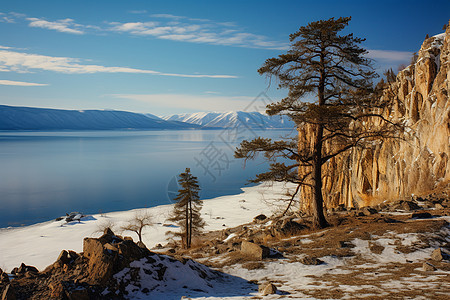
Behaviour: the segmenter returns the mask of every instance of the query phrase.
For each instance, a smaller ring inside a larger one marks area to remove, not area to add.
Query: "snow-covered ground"
[[[151,208],[91,215],[84,218],[80,222],[74,221],[67,224],[64,220],[58,221],[50,221],[25,227],[0,229],[0,268],[4,270],[9,271],[23,263],[34,266],[41,270],[55,261],[61,250],[73,250],[77,252],[82,251],[84,237],[97,237],[101,235],[101,229],[108,225],[112,225],[114,232],[130,236],[137,241],[137,236],[132,232],[121,232],[120,228],[137,214],[147,213],[151,215],[154,223],[152,227],[145,227],[143,234],[143,242],[150,248],[159,243],[164,244],[167,238],[166,232],[173,229],[166,221],[172,210],[172,205],[164,205]],[[242,188],[243,192],[239,194],[220,197],[205,200],[202,211],[202,215],[207,224],[204,230],[218,230],[235,226],[252,221],[255,216],[262,214],[271,215],[278,207],[276,200],[282,198],[288,188],[283,184],[275,184],[273,185],[260,185],[253,187]]]
[[[423,262],[428,261],[433,251],[438,245],[431,244],[427,246],[414,248],[413,245],[420,245],[423,234],[418,232],[402,233],[388,231],[378,236],[372,235],[370,240],[355,238],[349,241],[353,246],[352,251],[354,255],[347,257],[328,255],[319,258],[325,263],[317,265],[304,265],[300,260],[305,254],[284,254],[284,258],[263,260],[261,267],[248,269],[241,263],[226,266],[219,270],[228,274],[215,278],[215,272],[200,264],[224,259],[227,254],[201,258],[196,262],[183,263],[177,262],[168,264],[165,279],[160,282],[153,279],[151,269],[154,264],[162,264],[157,258],[153,265],[137,261],[114,276],[123,281],[127,281],[128,299],[181,299],[186,296],[192,299],[254,299],[261,296],[250,281],[275,283],[279,290],[277,294],[265,296],[264,299],[277,299],[285,296],[292,299],[314,299],[321,298],[325,295],[330,299],[349,299],[369,297],[403,297],[421,291],[421,295],[416,299],[426,299],[448,295],[450,288],[448,281],[450,271],[442,268],[429,272],[421,267]],[[0,268],[9,271],[23,263],[35,266],[41,270],[55,261],[62,249],[82,252],[83,237],[95,237],[101,235],[100,229],[110,224],[116,232],[138,238],[131,232],[120,232],[119,228],[138,213],[147,213],[152,216],[155,224],[143,231],[143,241],[150,248],[159,243],[165,244],[167,231],[174,230],[174,226],[166,221],[172,209],[172,205],[165,205],[151,208],[86,216],[79,222],[51,221],[26,227],[0,229]],[[270,186],[262,185],[242,189],[242,193],[205,200],[202,212],[203,217],[207,223],[206,230],[218,230],[247,223],[261,213],[270,215],[287,204],[277,200],[285,197],[286,191],[294,186],[275,184]],[[314,248],[320,247],[320,239],[328,230],[294,237],[304,246],[318,243]],[[426,235],[450,243],[450,230],[448,226]],[[136,285],[131,279],[131,269],[139,271],[141,281]],[[382,246],[383,250],[379,253],[372,252],[369,245],[374,242]],[[192,274],[193,270],[200,270],[209,276],[201,280]],[[402,252],[398,251],[398,245],[410,247],[410,251]],[[449,223],[450,217],[436,217],[435,220],[444,219]]]

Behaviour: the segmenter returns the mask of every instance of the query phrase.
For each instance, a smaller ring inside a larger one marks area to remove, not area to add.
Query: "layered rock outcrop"
[[[323,193],[328,208],[343,204],[347,206],[363,206],[372,205],[385,200],[395,200],[412,197],[410,195],[423,195],[439,191],[448,190],[450,185],[450,164],[449,160],[450,120],[450,25],[445,33],[426,39],[418,53],[417,61],[400,72],[395,79],[384,92],[382,97],[393,100],[393,105],[385,115],[389,119],[402,122],[406,127],[401,139],[390,139],[378,142],[365,149],[356,148],[330,161],[324,166]]]

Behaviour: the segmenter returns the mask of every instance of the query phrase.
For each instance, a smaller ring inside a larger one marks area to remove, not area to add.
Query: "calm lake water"
[[[262,159],[247,163],[243,169],[243,161],[234,159],[233,154],[234,149],[242,139],[252,138],[257,135],[275,138],[293,133],[289,131],[273,130],[258,131],[242,130],[186,130],[178,131],[162,130],[160,131],[108,131],[68,132],[0,132],[0,227],[26,225],[49,220],[73,211],[77,211],[87,214],[123,210],[169,204],[176,194],[177,188],[175,176],[190,166],[192,174],[199,178],[202,199],[236,193],[256,174],[266,169],[267,165]]]

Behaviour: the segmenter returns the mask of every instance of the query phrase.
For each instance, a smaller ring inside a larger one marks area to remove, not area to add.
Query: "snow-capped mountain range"
[[[194,113],[178,114],[161,117],[163,119],[169,121],[178,121],[186,123],[198,125],[209,128],[231,128],[245,126],[250,128],[273,129],[294,128],[295,124],[286,116],[270,116],[257,112],[252,112],[234,111],[232,112],[204,112]]]
[[[206,112],[183,114],[160,117],[150,114],[145,114],[122,111],[106,110],[68,110],[22,107],[17,107],[0,105],[0,130],[98,130],[121,129],[176,129],[227,128],[244,127],[258,129],[274,129],[293,128],[295,124],[285,116],[269,116],[256,112]]]

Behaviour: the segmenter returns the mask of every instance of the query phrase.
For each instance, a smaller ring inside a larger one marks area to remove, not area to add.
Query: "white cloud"
[[[248,33],[241,29],[233,22],[215,22],[208,19],[194,18],[169,14],[154,14],[150,15],[150,20],[146,22],[103,22],[110,27],[90,25],[84,25],[76,23],[73,19],[67,18],[54,21],[49,21],[43,18],[28,17],[23,14],[11,13],[5,14],[0,13],[0,22],[4,18],[25,20],[29,22],[29,27],[41,28],[65,33],[81,35],[93,31],[100,32],[105,31],[109,31],[121,33],[126,33],[137,36],[150,36],[161,39],[186,42],[252,48],[283,50],[287,50],[289,45],[287,42],[281,42],[270,40],[267,36]],[[146,14],[147,12],[143,10],[133,10],[128,13],[137,14]]]
[[[254,100],[254,97],[244,96],[238,96],[228,97],[224,96],[204,95],[167,94],[115,94],[113,95],[108,95],[117,98],[139,101],[147,103],[155,107],[164,108],[174,108],[187,111],[220,111],[243,110]]]
[[[124,67],[110,67],[98,65],[92,65],[82,64],[80,59],[65,57],[55,57],[36,54],[31,54],[19,52],[3,50],[0,50],[0,71],[27,72],[34,69],[70,74],[103,73],[135,73],[177,77],[194,78],[237,78],[237,76],[229,75],[188,74],[167,73],[151,70],[140,69]]]
[[[74,23],[74,20],[70,19],[69,18],[55,21],[48,21],[43,19],[35,18],[26,18],[26,20],[30,21],[29,26],[32,27],[36,27],[53,30],[66,33],[76,34],[80,35],[85,33],[80,29],[84,26]]]
[[[408,61],[410,60],[412,56],[412,52],[399,51],[389,50],[368,50],[367,58],[368,57],[374,59],[378,59],[382,60],[398,62]]]
[[[0,80],[0,85],[17,86],[47,86],[48,84],[35,83],[27,82],[16,81],[6,80]]]
[[[218,45],[222,45],[251,48],[259,48],[283,50],[288,49],[288,43],[282,42],[271,41],[268,37],[245,32],[237,27],[236,24],[229,22],[215,22],[205,19],[195,19],[186,17],[167,14],[155,14],[150,16],[158,19],[158,21],[140,22],[132,22],[120,23],[118,22],[108,23],[113,26],[109,30],[139,36],[150,36],[162,39],[195,43],[202,43]]]

